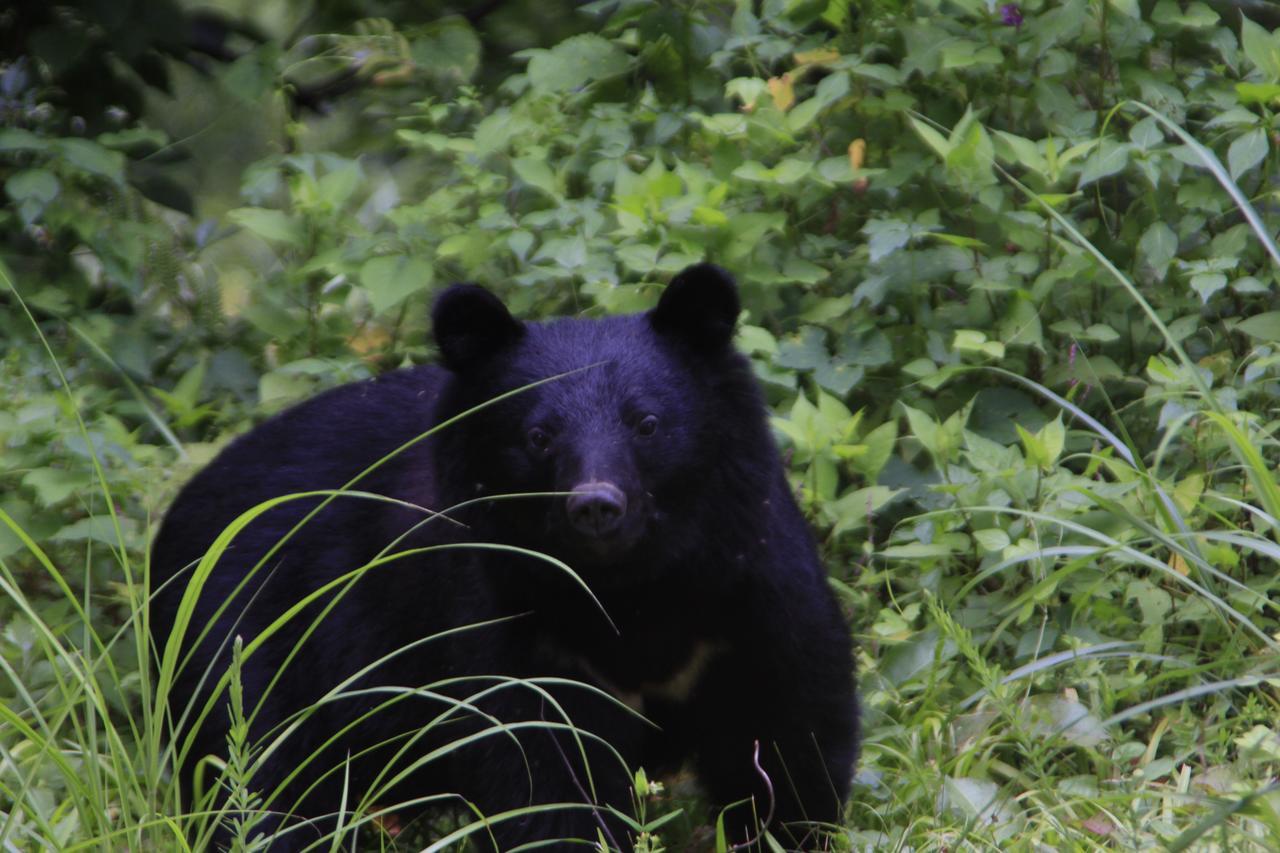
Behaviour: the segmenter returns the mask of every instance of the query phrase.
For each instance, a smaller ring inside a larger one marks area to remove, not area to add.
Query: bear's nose
[[[571,524],[581,533],[595,537],[607,536],[618,528],[625,514],[627,505],[626,495],[616,486],[608,482],[587,482],[574,487],[566,503],[566,508]]]

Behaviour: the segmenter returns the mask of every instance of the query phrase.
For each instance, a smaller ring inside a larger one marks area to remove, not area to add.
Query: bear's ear
[[[732,277],[724,269],[709,263],[702,263],[685,268],[675,277],[663,292],[656,307],[649,314],[650,323],[657,332],[678,338],[694,348],[707,351],[727,347],[732,339],[740,307],[736,285]]]
[[[513,317],[502,302],[493,294],[480,286],[468,284],[457,284],[443,291],[435,300],[432,312],[433,334],[446,367],[456,372],[463,371],[518,340],[525,331],[524,325]]]

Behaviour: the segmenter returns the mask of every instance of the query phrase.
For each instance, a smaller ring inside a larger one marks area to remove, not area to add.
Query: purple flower
[[[1020,27],[1023,22],[1023,16],[1017,4],[1009,3],[1001,6],[1000,11],[1001,20],[1004,25],[1009,26]]]

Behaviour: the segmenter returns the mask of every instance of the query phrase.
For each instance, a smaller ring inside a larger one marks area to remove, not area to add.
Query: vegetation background
[[[1280,844],[1280,480],[1276,472],[1280,323],[1276,268],[1280,12],[1256,0],[867,0],[530,2],[15,0],[0,12],[0,542],[0,850],[179,849],[213,818],[179,802],[146,626],[146,545],[175,489],[233,435],[318,389],[431,358],[426,309],[437,287],[461,279],[491,285],[524,317],[643,310],[674,271],[706,257],[740,277],[746,309],[739,340],[765,385],[775,425],[857,640],[867,739],[845,828],[832,849],[1276,849]],[[407,849],[436,829],[355,821],[361,846]],[[654,826],[650,849],[708,845],[688,816]],[[646,809],[659,818],[691,803],[678,780]],[[253,806],[252,774],[244,771],[241,805]]]

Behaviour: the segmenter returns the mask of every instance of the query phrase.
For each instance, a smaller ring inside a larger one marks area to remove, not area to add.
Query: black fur
[[[304,708],[312,711],[266,759],[253,784],[280,813],[319,819],[359,800],[389,765],[406,766],[447,742],[474,736],[467,746],[413,769],[394,789],[376,794],[378,804],[449,792],[491,816],[534,803],[594,803],[605,808],[558,809],[492,824],[493,843],[503,851],[523,842],[567,837],[631,847],[624,815],[632,812],[628,766],[660,770],[690,760],[711,801],[722,806],[753,796],[760,816],[775,802],[773,831],[800,847],[812,823],[839,821],[859,741],[850,642],[806,525],[789,491],[749,365],[730,345],[739,304],[732,280],[720,269],[702,264],[679,275],[650,314],[529,324],[514,320],[491,293],[468,285],[441,294],[432,319],[447,369],[422,367],[335,389],[266,422],[234,442],[184,489],[166,519],[153,550],[153,577],[162,583],[201,557],[224,526],[258,502],[293,492],[341,488],[380,458],[455,415],[529,383],[560,376],[489,405],[408,449],[351,487],[397,499],[396,504],[345,495],[332,501],[265,560],[270,551],[321,499],[288,502],[249,524],[215,566],[184,637],[184,651],[209,628],[177,682],[171,710],[202,706],[229,659],[227,637],[240,633],[247,644],[303,596],[382,553],[436,547],[371,568],[337,601],[290,661],[288,653],[333,596],[328,593],[261,646],[244,664],[246,706],[262,702],[250,730],[261,741]],[[185,777],[199,755],[225,755],[228,721],[224,694],[199,727],[186,720],[179,735],[195,734]],[[153,612],[156,645],[164,650],[188,575],[158,594]],[[323,702],[335,685],[386,655],[395,656],[354,682],[358,695]],[[503,730],[493,724],[564,719],[600,739],[533,726]],[[502,678],[573,678],[601,690],[547,681],[541,693]],[[576,490],[572,517],[562,496],[485,500],[491,495]],[[740,841],[749,833],[749,807],[738,807],[727,825]],[[276,843],[283,850],[317,838],[304,826]],[[513,549],[545,553],[572,566],[581,583],[558,566]],[[426,636],[505,617],[502,621],[421,642]],[[773,798],[752,763],[756,740]],[[401,698],[359,723],[360,716],[397,695]],[[649,719],[647,723],[609,696],[628,701]],[[396,686],[433,690],[414,695],[386,691]],[[507,545],[502,551],[467,547],[475,542]],[[318,750],[290,783],[285,778]]]

